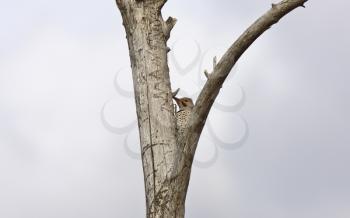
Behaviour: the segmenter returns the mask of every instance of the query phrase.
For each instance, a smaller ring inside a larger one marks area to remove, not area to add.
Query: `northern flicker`
[[[177,130],[179,135],[181,135],[183,134],[186,127],[187,127],[192,110],[194,106],[193,102],[191,98],[183,97],[185,98],[178,98],[174,96],[173,98],[174,98],[179,108],[179,109],[176,113]]]

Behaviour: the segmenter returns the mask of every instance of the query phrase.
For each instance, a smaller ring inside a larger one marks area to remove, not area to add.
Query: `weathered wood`
[[[175,23],[175,19],[168,19],[167,23],[162,18],[160,10],[164,1],[125,1],[117,1],[117,3],[122,15],[127,37],[132,70],[140,138],[146,195],[147,217],[184,217],[184,200],[180,201],[177,194],[178,190],[174,184],[175,180],[170,178],[172,178],[177,148],[175,129],[175,119],[173,111],[172,95],[169,76],[169,71],[167,63],[167,51],[166,40],[170,37],[170,32]]]
[[[290,11],[304,4],[307,0],[284,0],[277,4],[273,4],[271,9],[244,32],[239,38],[228,50],[218,63],[214,57],[213,62],[213,71],[210,75],[206,70],[205,74],[208,79],[194,107],[189,126],[185,133],[177,138],[176,129],[176,122],[173,109],[172,96],[178,92],[171,92],[167,54],[169,50],[166,44],[177,19],[170,17],[165,22],[160,11],[167,0],[115,0],[122,15],[128,44],[132,71],[141,148],[146,198],[147,218],[183,218],[185,214],[185,199],[190,178],[192,162],[199,138],[211,107],[217,96],[221,87],[233,66],[248,47],[264,32]]]

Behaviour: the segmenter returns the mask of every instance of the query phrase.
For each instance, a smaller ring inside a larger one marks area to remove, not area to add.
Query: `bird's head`
[[[194,104],[191,98],[186,97],[182,98],[172,97],[174,98],[176,102],[179,107],[180,110],[186,108],[193,108],[194,106]]]

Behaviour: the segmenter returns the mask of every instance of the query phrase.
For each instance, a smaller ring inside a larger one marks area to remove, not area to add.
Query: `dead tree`
[[[167,54],[170,50],[167,46],[167,41],[170,37],[170,33],[176,22],[175,18],[170,17],[164,21],[161,11],[167,0],[117,0],[117,5],[121,13],[128,43],[132,71],[140,140],[146,197],[147,218],[159,217],[176,218],[183,218],[185,213],[185,200],[190,177],[192,163],[198,142],[209,112],[227,76],[240,57],[253,42],[263,33],[276,23],[285,15],[299,7],[303,7],[307,0],[284,0],[276,4],[272,4],[271,9],[258,19],[235,41],[218,62],[214,61],[214,67],[211,73],[205,72],[207,80],[199,95],[188,119],[188,125],[180,134],[177,128],[173,105],[173,95],[170,82]]]

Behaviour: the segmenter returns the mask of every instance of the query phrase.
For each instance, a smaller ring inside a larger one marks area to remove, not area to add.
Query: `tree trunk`
[[[144,176],[146,196],[147,217],[151,218],[156,217],[184,217],[185,189],[179,188],[175,185],[177,180],[174,175],[176,154],[179,150],[177,148],[175,119],[167,60],[167,55],[168,49],[165,43],[169,37],[169,33],[176,20],[170,17],[166,23],[161,16],[161,11],[164,1],[139,1],[126,1],[124,2],[117,2],[122,14],[124,26],[126,30],[133,77],[134,89],[137,111]]]
[[[224,81],[232,68],[244,52],[260,35],[292,10],[304,4],[308,0],[284,0],[277,4],[273,4],[271,9],[248,28],[228,50],[216,66],[216,60],[211,74],[206,73],[208,80],[200,94],[191,114],[189,125],[183,135],[178,135],[176,131],[176,122],[174,111],[167,59],[168,48],[166,44],[176,20],[170,16],[165,22],[162,17],[161,10],[167,0],[116,0],[121,13],[128,43],[132,72],[139,129],[146,198],[147,218],[183,218],[185,214],[185,200],[190,177],[192,162],[201,133],[212,105],[216,98]]]

